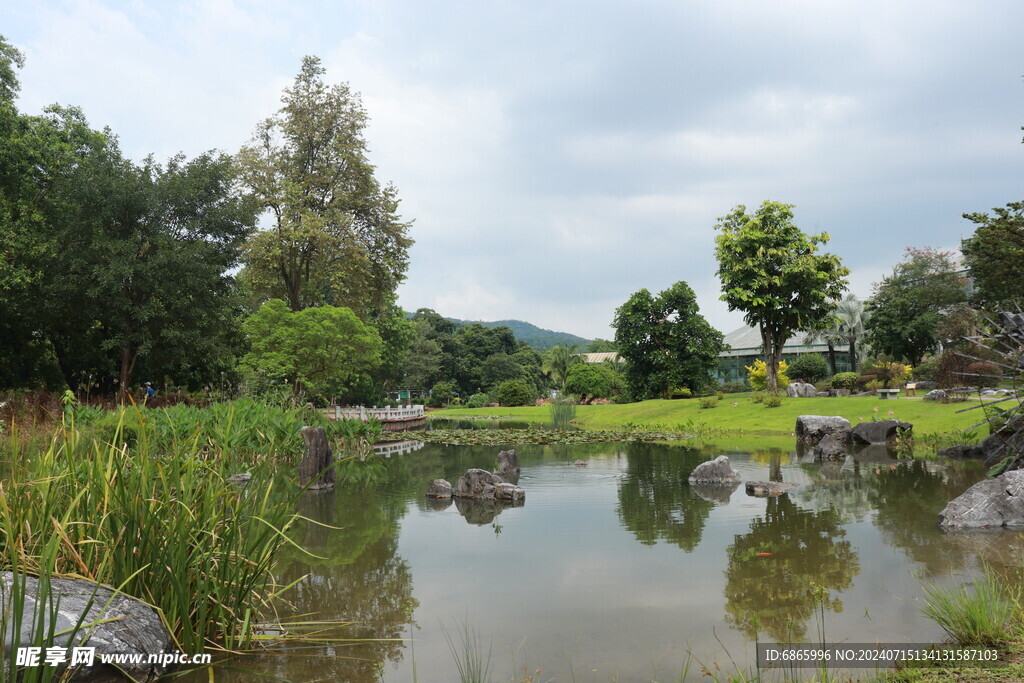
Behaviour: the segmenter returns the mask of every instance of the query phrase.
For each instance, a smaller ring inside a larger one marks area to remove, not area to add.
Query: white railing
[[[387,458],[392,455],[409,453],[423,448],[424,442],[409,440],[409,441],[385,443],[374,445],[374,453]]]
[[[380,421],[409,421],[425,418],[424,405],[414,405],[398,408],[376,408],[378,407],[367,408],[363,406],[345,408],[334,406],[334,419],[360,419],[366,421],[370,416]]]

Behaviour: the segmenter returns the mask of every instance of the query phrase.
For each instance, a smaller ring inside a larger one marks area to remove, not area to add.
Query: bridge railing
[[[366,420],[372,417],[380,421],[405,421],[425,418],[424,405],[413,405],[404,407],[392,408],[388,407],[382,408],[361,406],[344,408],[340,406],[334,406],[334,419],[357,419]]]

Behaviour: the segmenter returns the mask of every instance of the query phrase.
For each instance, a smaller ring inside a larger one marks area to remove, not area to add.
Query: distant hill
[[[552,331],[540,328],[530,323],[518,320],[482,321],[469,321],[447,318],[458,324],[467,325],[475,322],[489,328],[505,326],[511,329],[516,339],[522,341],[539,350],[546,350],[557,345],[568,347],[579,346],[581,351],[591,340],[568,333]]]

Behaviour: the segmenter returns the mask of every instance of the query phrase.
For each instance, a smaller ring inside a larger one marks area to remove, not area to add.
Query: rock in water
[[[692,472],[688,479],[690,484],[703,484],[720,485],[739,484],[740,476],[731,466],[729,458],[723,454],[712,460],[699,464]]]
[[[453,495],[453,487],[447,480],[441,479],[435,479],[426,492],[426,496],[433,498],[444,499],[451,498]]]
[[[125,662],[119,666],[132,680],[153,682],[167,671],[167,667],[148,663],[148,654],[177,653],[174,642],[154,609],[142,602],[90,581],[55,578],[51,579],[48,596],[40,601],[39,580],[34,577],[18,576],[18,584],[24,581],[23,616],[17,635],[13,634],[12,611],[14,574],[3,571],[0,575],[0,607],[5,628],[5,646],[9,652],[20,646],[31,646],[33,623],[42,618],[46,629],[55,632],[52,647],[96,647],[93,666],[78,666],[69,679],[60,678],[54,668],[55,679],[77,681],[124,680],[124,676],[113,667],[100,663],[99,654],[143,655],[138,663]],[[78,623],[83,624],[72,637],[70,633]]]
[[[494,491],[495,499],[501,501],[506,501],[517,502],[525,499],[525,490],[518,486],[508,483],[502,483],[494,484]]]
[[[834,460],[846,458],[847,453],[842,439],[832,434],[827,434],[813,449],[813,455],[816,460]]]
[[[501,478],[485,470],[473,468],[469,470],[457,481],[452,494],[457,498],[492,500],[495,498],[495,484],[503,483]]]
[[[987,527],[992,528],[1006,527],[1011,528],[1024,528],[1024,470],[1014,470],[1003,474],[996,478],[983,480],[970,487],[966,492],[949,503],[939,514],[939,523],[941,527],[949,529],[961,529]]]
[[[748,481],[745,485],[746,494],[757,497],[779,496],[797,487],[797,484],[780,482]]]
[[[884,443],[894,440],[896,437],[912,431],[913,425],[909,423],[901,422],[897,420],[884,420],[873,422],[864,422],[857,425],[851,430],[849,440],[855,444],[875,444]]]
[[[845,418],[837,416],[803,415],[797,417],[795,431],[798,441],[813,445],[819,442],[827,435],[834,435],[844,440],[851,427],[850,422]]]
[[[498,455],[498,472],[503,473],[520,473],[520,465],[515,450],[510,450],[508,451],[501,451]]]
[[[315,427],[305,426],[300,430],[305,443],[305,452],[298,468],[298,480],[299,486],[304,488],[308,486],[308,490],[333,489],[335,484],[335,471],[333,465],[333,456],[323,427]]]

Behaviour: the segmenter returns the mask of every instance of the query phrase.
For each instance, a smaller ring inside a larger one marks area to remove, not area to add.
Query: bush
[[[923,381],[934,381],[938,370],[940,358],[939,356],[931,356],[924,359],[917,367],[912,369],[912,376],[914,380]]]
[[[760,404],[764,402],[766,395],[765,391],[757,391],[753,393],[751,398],[752,402],[756,404]]]
[[[746,392],[749,387],[743,381],[737,381],[733,382],[725,382],[720,387],[720,392],[728,394]]]
[[[936,383],[939,388],[948,389],[964,385],[966,377],[962,374],[966,372],[966,368],[972,361],[951,350],[947,350],[939,356],[938,365],[935,375],[935,379]]]
[[[851,390],[855,388],[859,375],[855,372],[844,372],[842,373],[838,373],[831,378],[830,383],[832,388],[837,389],[846,389]]]
[[[767,380],[767,363],[763,360],[757,358],[752,366],[744,366],[748,372],[748,380],[751,386],[756,390],[762,390],[766,388]],[[789,385],[790,381],[788,374],[788,365],[786,361],[780,361],[778,372],[778,384],[780,389]]]
[[[494,393],[497,400],[502,406],[524,406],[534,404],[535,392],[527,386],[523,380],[508,380],[499,385]]]
[[[825,378],[828,374],[828,366],[826,360],[821,354],[813,353],[809,353],[800,355],[789,364],[787,374],[792,377],[801,379],[812,384]]]
[[[874,375],[874,378],[882,382],[882,388],[891,388],[892,385],[898,385],[906,382],[911,377],[911,370],[910,366],[895,362],[883,360],[879,360],[869,368],[868,374]]]
[[[706,397],[700,397],[699,402],[701,409],[711,409],[716,407],[718,402],[718,398],[714,396],[710,396]]]
[[[865,384],[865,389],[869,391],[876,391],[885,388],[883,382],[877,379],[873,379]]]
[[[864,391],[871,382],[878,381],[878,377],[873,374],[865,374],[858,376],[855,382],[855,389],[859,391]]]
[[[670,399],[687,399],[692,397],[692,391],[688,388],[685,387],[673,389],[670,395]]]
[[[478,408],[485,407],[492,402],[490,398],[486,393],[478,393],[471,395],[467,402],[467,406],[470,408]]]
[[[764,395],[763,403],[766,408],[773,408],[780,407],[783,401],[781,393],[769,393]]]
[[[435,384],[430,392],[429,405],[433,407],[442,407],[450,403],[455,396],[455,387],[453,383],[444,381]]]
[[[1002,371],[1000,367],[993,363],[981,361],[976,361],[967,365],[965,371],[967,374],[963,379],[965,384],[969,384],[979,389],[986,386],[995,386],[1002,378]]]

